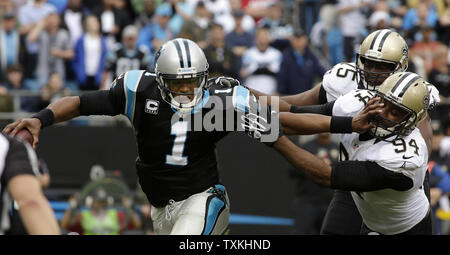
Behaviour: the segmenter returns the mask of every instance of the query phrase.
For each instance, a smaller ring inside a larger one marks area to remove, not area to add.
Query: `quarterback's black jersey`
[[[198,104],[190,114],[181,115],[162,99],[156,80],[155,74],[140,70],[132,70],[121,75],[114,81],[110,90],[93,92],[81,96],[80,114],[85,115],[114,115],[121,114],[126,115],[132,123],[137,140],[138,148],[138,158],[136,164],[139,181],[151,204],[158,207],[165,205],[171,199],[177,201],[182,200],[195,193],[202,192],[219,181],[215,151],[215,143],[232,131],[237,125],[232,122],[232,130],[228,129],[230,122],[224,121],[218,130],[206,130],[202,123],[215,108],[216,104],[210,101],[219,100],[224,105],[223,112],[223,120],[229,112],[230,107],[226,104],[227,96],[237,98],[237,107],[248,108],[250,93],[245,87],[226,88],[214,84],[204,93],[202,102]],[[215,121],[219,121],[218,117]]]
[[[0,207],[0,235],[8,231],[10,227],[10,214],[9,216],[11,201],[7,188],[9,181],[14,177],[18,175],[27,174],[38,176],[38,167],[36,155],[30,146],[10,137],[0,134],[0,200],[1,198]]]

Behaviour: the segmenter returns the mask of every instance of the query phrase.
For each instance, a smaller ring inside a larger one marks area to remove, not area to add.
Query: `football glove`
[[[236,79],[230,77],[220,76],[221,77],[210,78],[208,81],[209,84],[217,84],[224,87],[229,88],[230,88],[241,85],[240,84],[240,82]]]

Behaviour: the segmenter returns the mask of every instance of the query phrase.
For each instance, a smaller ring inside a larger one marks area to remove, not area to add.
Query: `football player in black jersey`
[[[34,146],[36,146],[41,128],[82,115],[115,115],[122,114],[128,117],[134,129],[137,140],[138,154],[136,165],[139,182],[149,201],[153,207],[151,217],[154,223],[154,229],[157,234],[221,234],[226,231],[229,219],[229,202],[224,185],[220,182],[215,151],[215,143],[231,132],[237,130],[243,131],[253,138],[270,145],[280,137],[280,128],[277,115],[272,113],[271,107],[257,101],[255,97],[243,85],[226,88],[219,83],[229,81],[227,78],[207,79],[208,71],[208,64],[204,54],[200,47],[190,40],[177,38],[165,43],[155,56],[155,74],[142,70],[132,70],[120,75],[113,83],[110,90],[90,92],[82,95],[62,98],[32,117],[19,120],[5,127],[4,132],[14,134],[23,128],[28,128],[34,137]],[[327,116],[305,116],[305,133],[329,131],[332,123],[342,123]],[[362,118],[363,127],[369,120]]]

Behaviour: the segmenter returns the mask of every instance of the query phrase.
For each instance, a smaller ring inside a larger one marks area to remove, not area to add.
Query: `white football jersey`
[[[322,84],[323,89],[326,91],[327,99],[327,103],[335,100],[339,97],[346,94],[352,90],[358,89],[357,77],[357,73],[355,63],[347,63],[343,62],[338,64],[337,64],[325,73],[323,77]]]
[[[421,221],[426,215],[429,207],[429,203],[422,186],[427,169],[428,155],[428,151],[424,140],[416,127],[411,134],[405,137],[397,139],[393,142],[379,141],[374,138],[366,141],[361,141],[359,133],[343,134],[341,138],[341,160],[364,161],[370,161],[375,162],[382,167],[393,172],[400,173],[410,178],[414,184],[412,188],[406,191],[398,191],[391,189],[385,189],[368,192],[351,192],[356,205],[367,227],[374,231],[384,234],[397,234],[407,231]],[[354,90],[337,99],[333,108],[333,115],[342,116],[354,116],[363,109],[365,105],[375,92],[360,89]]]
[[[322,86],[326,93],[327,102],[331,102],[353,90],[358,89],[364,88],[358,85],[358,80],[360,80],[356,68],[356,64],[352,62],[353,63],[342,62],[334,66],[324,74],[322,81]],[[430,95],[429,106],[434,106],[440,102],[439,93],[438,89],[433,85],[428,83],[427,85]]]

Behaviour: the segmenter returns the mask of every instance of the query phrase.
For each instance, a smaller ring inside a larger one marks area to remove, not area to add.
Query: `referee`
[[[57,221],[51,208],[47,200],[43,194],[38,178],[38,167],[36,154],[30,145],[24,143],[14,138],[8,137],[0,133],[0,230],[0,234],[8,233],[10,226],[10,213],[11,200],[15,200],[19,207],[19,212],[26,229],[29,234],[47,235],[53,235],[60,234],[60,230]]]

